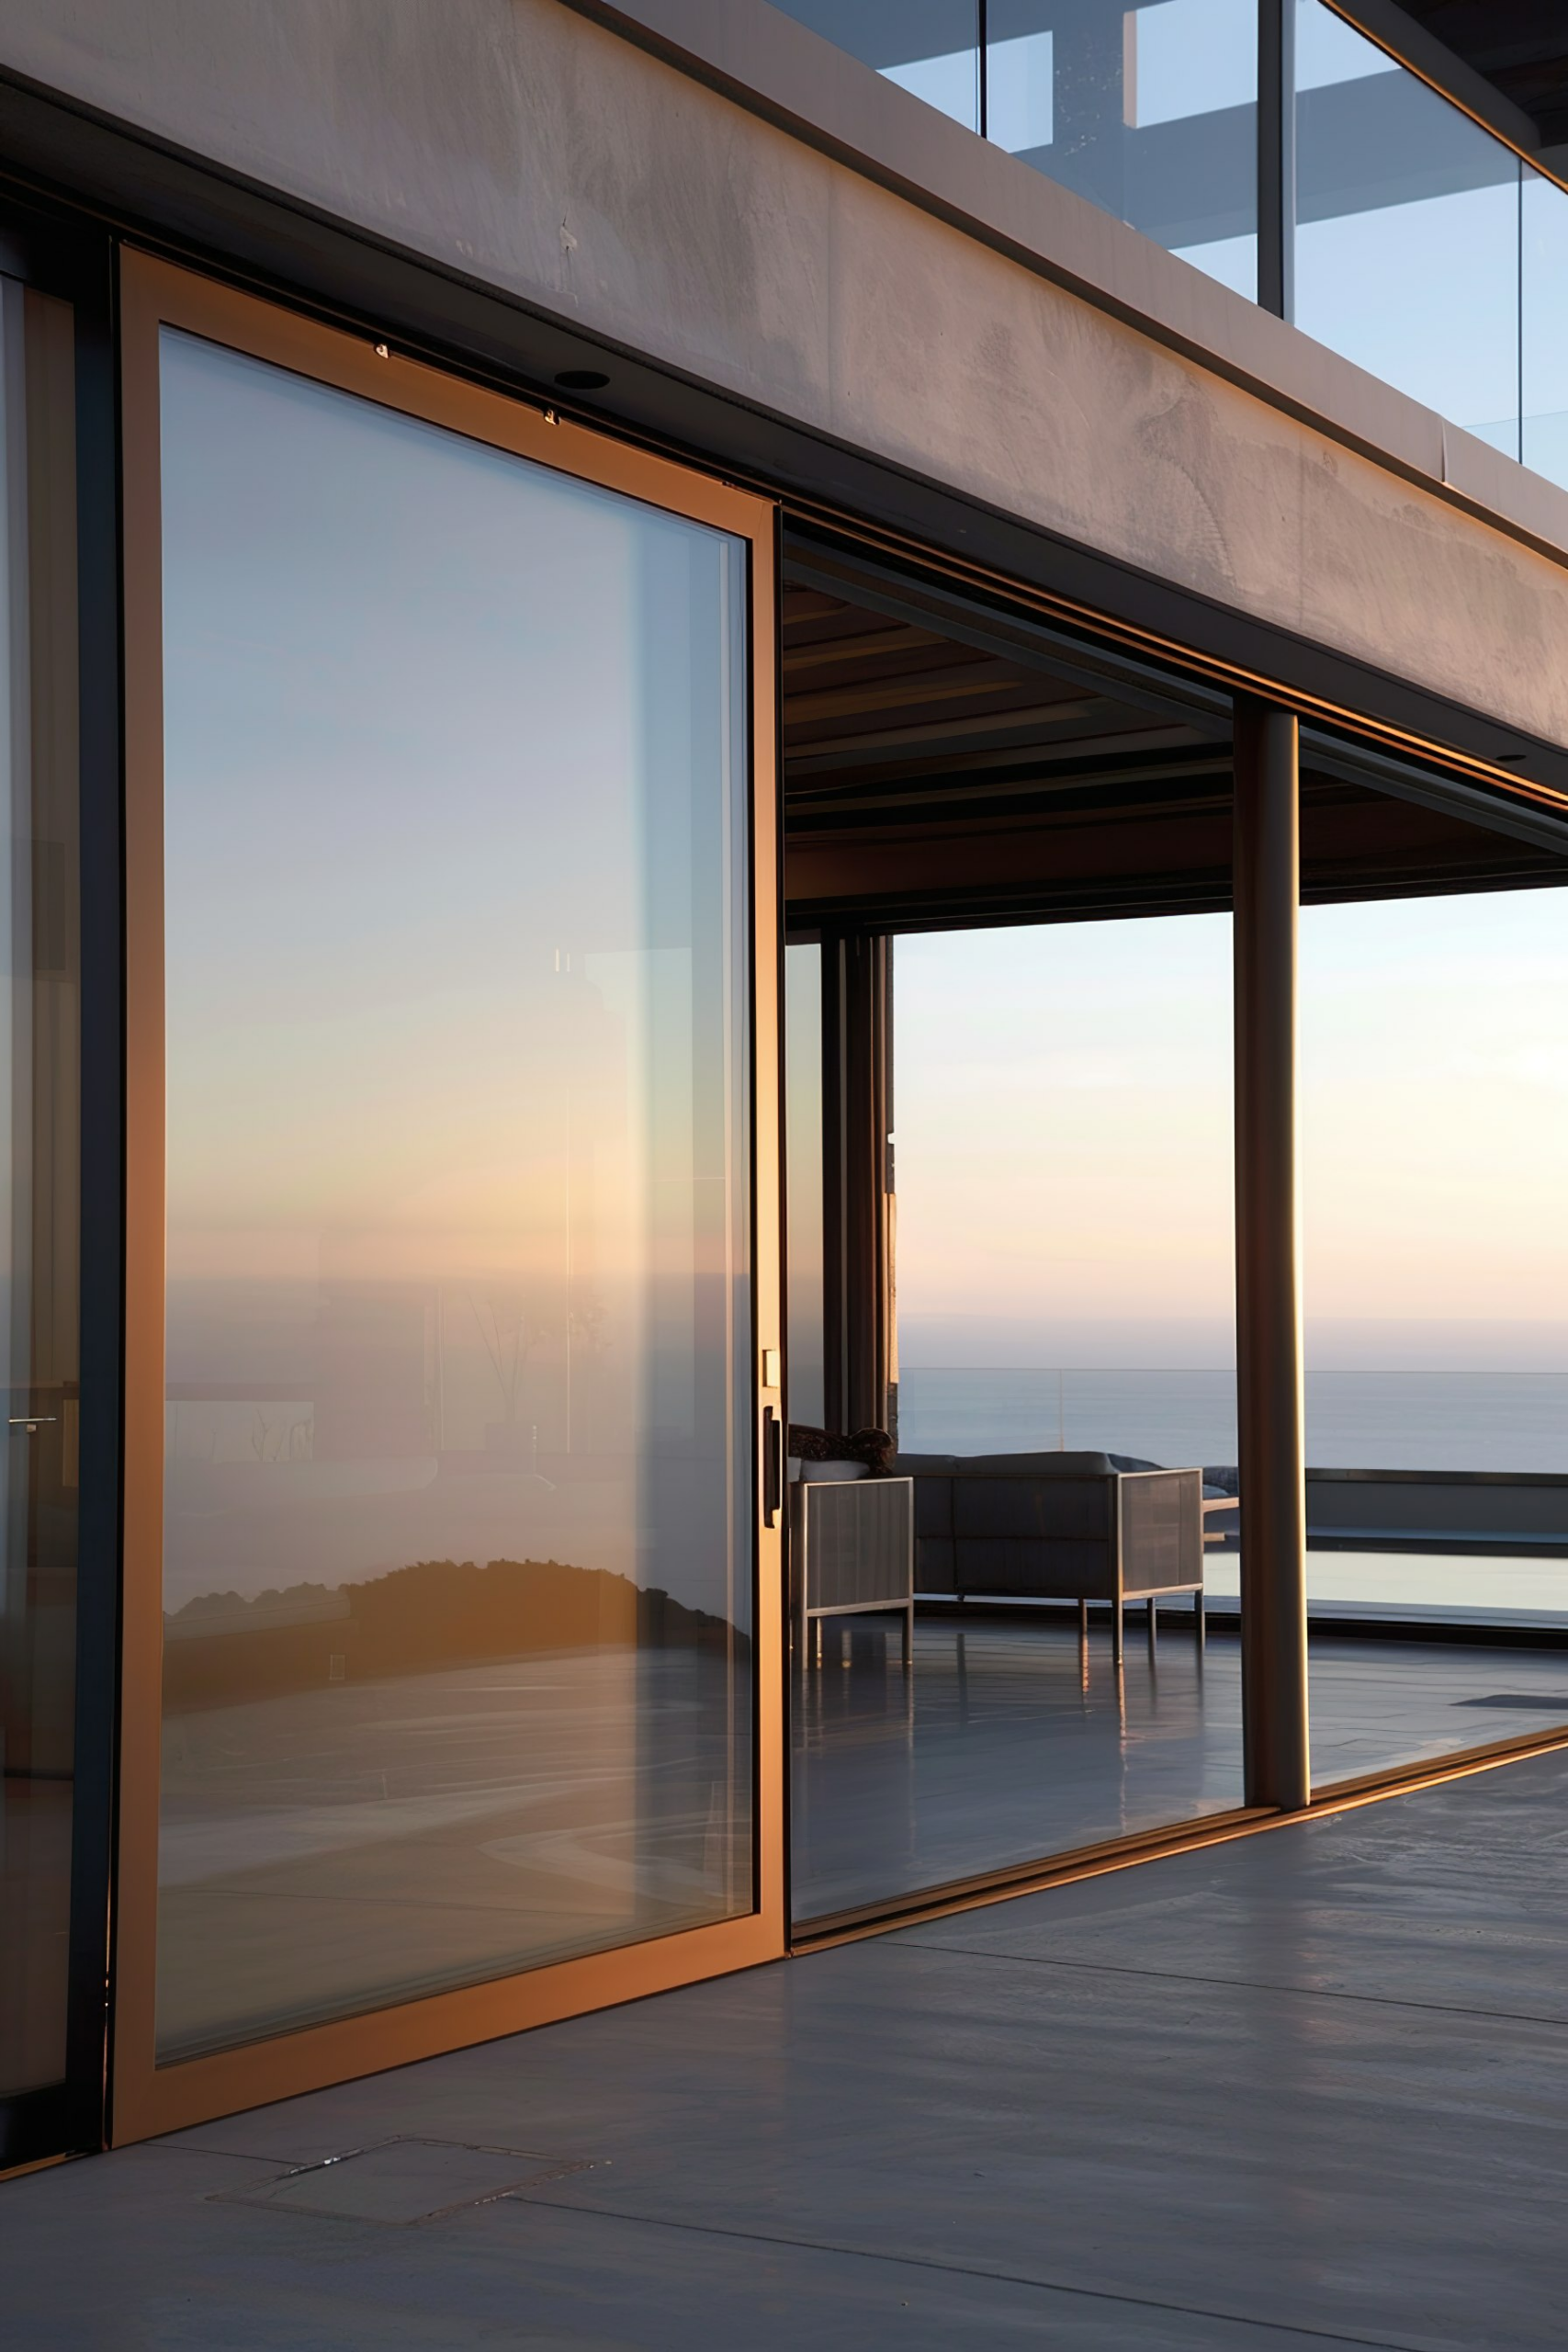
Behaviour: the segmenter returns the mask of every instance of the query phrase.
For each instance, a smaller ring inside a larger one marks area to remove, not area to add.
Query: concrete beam
[[[1455,503],[1488,466],[1525,484],[1520,469],[1428,418],[1442,445],[1379,463],[1238,381],[1223,351],[1207,363],[762,116],[557,0],[0,0],[0,68],[247,182],[819,438],[1154,580],[1376,669],[1553,746],[1568,743],[1568,563],[1499,518],[1490,526]],[[1114,247],[1123,308],[1129,271],[1143,272],[1152,308],[1187,280],[1195,318],[1291,334],[1102,215],[1093,232]],[[1076,201],[845,59],[873,89],[961,141],[964,170],[1005,175],[1004,200],[1019,208]],[[1542,483],[1534,517],[1551,531],[1553,496]]]

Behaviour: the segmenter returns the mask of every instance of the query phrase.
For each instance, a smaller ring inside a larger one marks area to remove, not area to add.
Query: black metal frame
[[[1293,319],[1296,190],[1295,92],[1295,0],[1258,0],[1258,61],[1257,297],[1259,306],[1288,321]]]
[[[1299,870],[1299,727],[1295,713],[1238,696],[1235,737],[1234,888],[1235,1155],[1238,1454],[1248,1534],[1243,1552],[1241,1623],[1245,1787],[1247,1804],[1301,1809],[1311,1801],[1308,1703],[1303,1317],[1296,1167]]]
[[[855,927],[824,927],[821,936],[824,1180],[824,1412],[828,1427],[851,1430],[881,1424],[886,1407],[892,1355],[891,1280],[886,1226],[891,1124],[891,941],[884,932]]]
[[[81,1396],[72,1880],[65,2077],[62,2083],[0,2098],[0,2170],[101,2145],[104,2134],[119,1621],[119,1518],[122,1247],[122,869],[118,408],[111,237],[92,224],[28,199],[0,192],[0,268],[39,290],[70,302],[74,312],[81,831]]]

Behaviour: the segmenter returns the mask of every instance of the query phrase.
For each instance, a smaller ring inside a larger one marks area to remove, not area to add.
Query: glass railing
[[[1517,154],[1317,0],[1296,0],[1296,136],[1295,322],[1303,330],[1514,457],[1519,458],[1521,162]]]
[[[979,0],[779,0],[783,11],[973,131],[984,130]]]
[[[1568,1367],[1543,1365],[1522,1369],[1309,1369],[1305,1377],[1309,1608],[1317,1615],[1499,1624],[1559,1623],[1568,1613]],[[1103,1452],[1128,1464],[1204,1469],[1211,1550],[1205,1585],[1219,1607],[1236,1596],[1245,1509],[1236,1472],[1235,1374],[1225,1368],[904,1366],[897,1394],[898,1445],[903,1455]]]
[[[1160,0],[1157,6],[1127,8],[1118,0],[988,0],[983,82],[984,126],[989,139],[1250,298],[1257,290],[1258,18],[1257,0]]]
[[[1296,172],[1282,217],[1293,225],[1294,322],[1305,332],[1537,471],[1568,487],[1568,191],[1349,24],[1325,0],[1280,0],[1293,10]],[[1258,290],[1258,0],[774,0],[776,5],[922,99],[1251,299]]]

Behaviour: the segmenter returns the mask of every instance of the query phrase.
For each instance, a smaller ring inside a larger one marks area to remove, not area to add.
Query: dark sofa
[[[1201,1469],[1169,1469],[1104,1453],[1054,1453],[982,1456],[900,1454],[892,1473],[914,1479],[916,1595],[991,1600],[1026,1599],[1077,1601],[1082,1631],[1090,1602],[1111,1606],[1114,1656],[1121,1660],[1124,1604],[1146,1601],[1152,1645],[1157,1601],[1179,1593],[1192,1595],[1200,1641],[1202,1634],[1203,1474]]]

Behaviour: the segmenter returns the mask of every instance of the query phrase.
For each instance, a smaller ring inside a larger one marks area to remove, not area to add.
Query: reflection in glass
[[[912,1696],[896,1657],[799,1677],[792,1866],[797,1916],[821,1915],[1229,1807],[1242,1797],[1237,1645],[1222,1636],[1199,1652],[1190,1589],[1162,1607],[1156,1664],[1138,1621],[1117,1673],[1106,1604],[1095,1598],[1082,1639],[1076,1595],[1104,1590],[1114,1473],[1127,1562],[1145,1562],[1143,1504],[1190,1508],[1193,1557],[1212,1532],[1205,1581],[1234,1628],[1235,1465],[1230,918],[1206,914],[899,936],[896,963],[899,1470],[916,1476],[918,1613]],[[1147,1481],[1161,1467],[1189,1481]]]
[[[782,10],[969,130],[980,128],[978,0],[776,0]]]
[[[987,17],[986,131],[992,141],[1250,298],[1256,291],[1257,14],[1255,0],[1160,0],[1129,8],[1120,0],[989,0]]]
[[[1309,1603],[1313,1616],[1313,1765],[1321,1784],[1553,1725],[1566,1713],[1561,1648],[1530,1648],[1531,1635],[1568,1623],[1568,863],[1562,886],[1306,907],[1301,922],[1303,1175]],[[1400,1641],[1352,1640],[1367,1621],[1397,1628]],[[1476,831],[1477,863],[1507,845]],[[1467,1624],[1493,1634],[1485,1648],[1462,1642]]]
[[[0,1342],[6,1350],[6,1427],[0,1439],[0,2096],[45,2086],[64,2077],[73,1760],[78,1476],[78,1065],[80,945],[77,829],[73,322],[66,306],[0,279],[0,589],[5,609],[0,629],[0,972],[5,981],[0,1020]]]
[[[1568,488],[1568,192],[1527,166],[1522,171],[1522,456],[1525,465]]]
[[[744,928],[743,551],[727,537],[190,338],[164,337],[168,1092],[167,1447],[158,2040],[165,2059],[750,1909],[750,1490]]]
[[[823,1084],[822,1059],[822,950],[816,943],[791,944],[785,952],[785,1029],[788,1419],[818,1427],[825,1421]]]
[[[1316,0],[1297,0],[1297,232],[1295,248],[1295,319],[1306,333],[1513,456],[1519,455],[1519,163],[1512,152]]]

